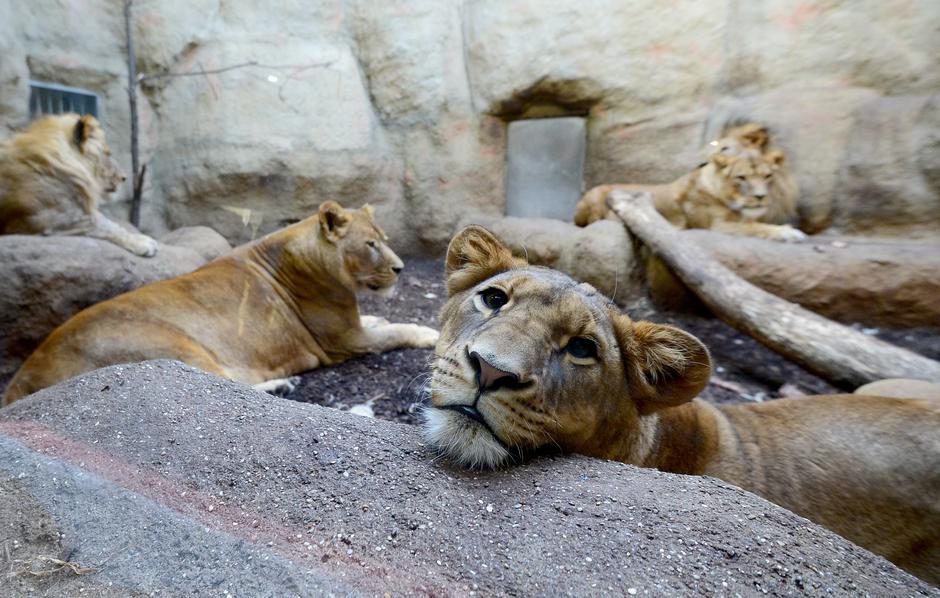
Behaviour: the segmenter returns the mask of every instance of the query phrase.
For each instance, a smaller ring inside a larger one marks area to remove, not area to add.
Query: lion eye
[[[368,240],[366,243],[369,248],[375,249],[377,246],[376,242],[373,240]]]
[[[481,299],[484,305],[489,309],[496,310],[508,303],[508,295],[500,289],[491,287],[484,290],[480,293]]]
[[[593,341],[584,337],[573,337],[568,343],[564,350],[572,356],[579,359],[598,358],[598,353],[597,344]]]
[[[746,177],[742,176],[736,176],[735,179],[739,181],[745,181],[746,179]]]

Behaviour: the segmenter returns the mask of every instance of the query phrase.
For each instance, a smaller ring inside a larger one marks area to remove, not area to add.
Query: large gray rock
[[[49,333],[73,315],[89,306],[148,283],[186,273],[203,265],[207,261],[196,250],[161,244],[158,253],[152,258],[138,257],[111,243],[85,237],[2,235],[0,239],[0,287],[0,381],[12,375],[23,361]]]
[[[940,323],[940,244],[934,243],[824,236],[812,237],[802,243],[790,244],[745,237],[735,237],[704,230],[682,231],[683,237],[698,245],[740,276],[761,288],[822,315],[841,322],[866,324],[872,326],[905,327],[920,326],[936,328]],[[652,293],[669,294],[674,301],[684,287],[676,287],[671,280],[650,280],[662,288]]]
[[[461,227],[471,224],[483,225],[500,237],[512,250],[514,254],[527,259],[530,263],[553,268],[568,274],[577,280],[587,282],[623,306],[644,294],[643,273],[638,261],[632,238],[621,223],[610,220],[598,221],[584,228],[554,219],[504,217],[506,218],[472,219],[461,222]]]
[[[184,594],[307,595],[325,593],[471,595],[822,595],[932,595],[937,591],[868,552],[790,512],[712,478],[673,475],[583,457],[545,458],[506,471],[485,473],[456,470],[436,460],[423,446],[417,429],[275,398],[172,361],[109,367],[52,387],[0,411],[0,526],[16,572],[43,556],[63,557],[93,571],[81,576],[62,573],[44,578],[0,576],[2,595],[91,595]]]
[[[188,226],[176,229],[160,237],[159,241],[164,244],[191,249],[197,252],[207,262],[215,259],[231,251],[232,247],[224,237],[211,228],[203,226]]]
[[[882,234],[892,230],[901,235],[916,235],[940,238],[940,157],[940,96],[902,96],[879,98],[857,108],[839,172],[832,224],[843,230],[857,233]]]

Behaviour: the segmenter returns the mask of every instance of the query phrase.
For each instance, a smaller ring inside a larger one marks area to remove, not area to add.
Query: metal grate
[[[30,99],[29,103],[31,120],[46,115],[67,113],[90,114],[99,118],[99,98],[97,94],[87,90],[49,83],[30,81]]]

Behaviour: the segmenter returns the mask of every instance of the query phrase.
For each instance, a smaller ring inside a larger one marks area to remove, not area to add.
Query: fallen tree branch
[[[608,198],[608,205],[634,235],[650,248],[718,317],[784,356],[840,386],[853,389],[863,384],[884,378],[912,378],[940,382],[940,363],[843,326],[769,293],[747,282],[712,258],[697,245],[683,241],[678,233],[653,207],[651,195],[645,192],[613,191]]]

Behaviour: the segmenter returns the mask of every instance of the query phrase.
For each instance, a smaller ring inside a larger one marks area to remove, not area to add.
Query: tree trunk
[[[633,233],[673,270],[680,278],[718,317],[779,353],[841,387],[852,388],[883,378],[911,378],[940,382],[940,363],[917,354],[871,337],[827,319],[767,292],[747,282],[712,258],[696,245],[682,241],[678,233],[653,207],[651,195],[644,192],[615,191],[610,194],[608,205]]]
[[[139,123],[138,114],[137,94],[138,84],[136,68],[136,55],[134,43],[131,9],[132,0],[125,0],[123,5],[126,35],[128,79],[128,93],[130,113],[131,138],[132,180],[132,196],[130,216],[131,223],[136,227],[140,227],[140,211],[143,183],[143,173],[140,169],[139,160],[139,134],[138,127]]]

